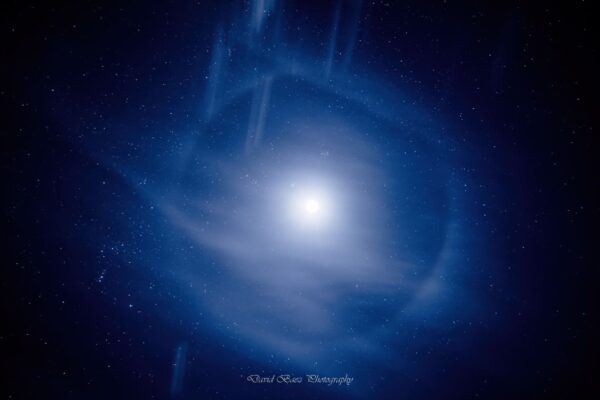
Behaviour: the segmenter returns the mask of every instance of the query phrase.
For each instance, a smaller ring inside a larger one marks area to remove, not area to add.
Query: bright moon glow
[[[305,204],[305,211],[309,214],[315,214],[319,213],[321,207],[319,201],[315,199],[308,199]]]
[[[305,228],[322,228],[330,222],[332,209],[331,199],[322,188],[303,189],[293,184],[292,190],[289,194],[289,202],[291,217],[295,225]]]

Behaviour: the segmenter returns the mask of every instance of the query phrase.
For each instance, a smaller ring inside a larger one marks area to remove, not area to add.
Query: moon
[[[321,210],[321,206],[319,201],[317,200],[319,199],[312,198],[308,198],[305,203],[305,204],[304,208],[306,213],[310,215],[314,215],[318,214]]]
[[[292,190],[288,195],[290,215],[292,218],[293,225],[302,229],[323,229],[330,224],[334,207],[330,193],[322,187],[317,188],[309,186],[294,186]]]

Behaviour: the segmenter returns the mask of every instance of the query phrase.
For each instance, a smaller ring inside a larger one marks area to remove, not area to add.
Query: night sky
[[[598,243],[598,156],[592,119],[597,109],[597,57],[591,1],[549,3],[426,1],[297,1],[269,0],[134,2],[11,2],[2,5],[1,126],[2,175],[1,397],[12,399],[490,399],[597,398],[598,266],[592,246]]]

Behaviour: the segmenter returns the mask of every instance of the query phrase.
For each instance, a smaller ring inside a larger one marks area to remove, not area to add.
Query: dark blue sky
[[[264,0],[223,2],[89,2],[73,4],[18,3],[4,7],[2,28],[7,43],[2,68],[3,265],[0,341],[7,398],[200,398],[389,398],[424,399],[582,397],[592,386],[597,278],[591,250],[598,211],[592,120],[597,49],[594,44],[590,5],[584,2],[561,6],[442,1],[428,2],[305,2]],[[350,385],[330,386],[306,382],[306,374],[354,378]],[[305,377],[300,384],[250,383],[248,375]]]

